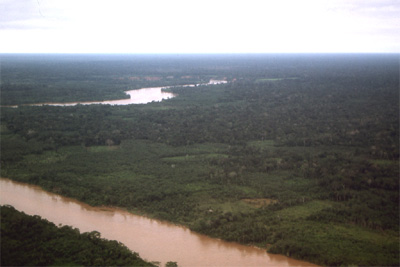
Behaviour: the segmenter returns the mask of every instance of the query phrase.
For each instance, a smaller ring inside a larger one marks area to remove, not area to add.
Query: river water
[[[141,257],[149,261],[159,262],[163,267],[167,261],[175,261],[180,266],[317,266],[306,262],[295,260],[281,255],[269,254],[261,249],[224,241],[197,234],[184,227],[165,222],[152,219],[142,216],[135,215],[118,208],[92,207],[75,200],[44,191],[39,187],[12,181],[4,178],[0,178],[0,205],[10,205],[30,215],[38,215],[56,224],[69,225],[79,229],[83,232],[98,231],[103,238],[120,241],[133,251],[138,252]]]
[[[137,89],[126,91],[124,92],[131,97],[128,99],[113,100],[99,101],[76,102],[58,103],[54,103],[52,102],[33,104],[35,106],[41,106],[45,105],[54,106],[72,106],[80,104],[83,105],[99,104],[118,105],[141,104],[144,104],[152,102],[159,102],[163,100],[175,97],[176,95],[170,92],[162,91],[165,89],[179,86],[164,86],[165,87],[153,87]],[[227,83],[227,81],[221,80],[211,80],[207,83],[197,84],[179,85],[185,87],[192,87],[204,85],[213,85],[218,84]],[[11,107],[18,107],[16,106],[8,106]]]

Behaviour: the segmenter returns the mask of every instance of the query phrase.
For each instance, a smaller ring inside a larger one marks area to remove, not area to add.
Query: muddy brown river
[[[56,224],[68,225],[79,228],[81,232],[98,231],[103,238],[120,241],[133,251],[138,252],[140,256],[148,261],[159,262],[163,267],[167,261],[175,261],[180,266],[317,266],[310,263],[296,260],[281,255],[267,254],[264,250],[208,237],[195,233],[184,227],[132,214],[121,209],[92,207],[78,201],[47,192],[38,187],[12,181],[4,178],[0,178],[0,205],[8,204],[30,215],[38,215]]]

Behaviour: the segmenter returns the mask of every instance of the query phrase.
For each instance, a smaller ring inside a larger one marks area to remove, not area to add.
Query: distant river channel
[[[124,92],[131,97],[128,99],[112,100],[98,101],[76,102],[59,103],[49,102],[45,103],[31,104],[34,106],[41,106],[45,105],[52,106],[72,106],[80,104],[83,105],[101,104],[110,105],[119,105],[140,104],[144,104],[153,102],[159,102],[163,100],[175,97],[176,95],[170,92],[168,92],[162,90],[174,87],[194,87],[204,85],[212,85],[226,83],[228,82],[224,80],[211,80],[207,83],[197,84],[179,85],[175,86],[153,87],[137,89],[126,91]],[[16,107],[15,105],[10,107]]]
[[[100,207],[93,207],[69,198],[47,192],[36,186],[16,182],[0,177],[0,205],[12,205],[18,210],[30,215],[38,215],[57,225],[69,225],[78,229],[82,232],[99,231],[103,238],[120,241],[133,251],[138,252],[140,256],[148,261],[159,262],[162,267],[169,261],[177,262],[179,266],[317,266],[307,262],[295,260],[281,255],[269,254],[262,249],[219,240],[195,233],[187,228],[162,221],[152,219],[142,216],[138,216],[118,208]]]

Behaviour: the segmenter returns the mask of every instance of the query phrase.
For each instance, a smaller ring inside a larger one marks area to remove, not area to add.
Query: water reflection
[[[119,105],[140,104],[144,104],[153,102],[159,102],[163,100],[175,97],[176,95],[170,92],[167,92],[162,89],[172,88],[174,86],[165,86],[163,87],[156,87],[144,88],[126,91],[124,92],[130,97],[127,99],[99,101],[74,102],[62,103],[51,103],[53,102],[33,104],[35,106],[41,106],[45,105],[56,106],[72,106],[80,104],[81,105],[103,104],[110,105]],[[192,87],[204,85],[213,85],[218,84],[227,83],[227,81],[221,80],[211,80],[207,83],[200,84],[196,84],[180,85],[186,87]]]
[[[100,232],[102,237],[113,240],[117,240],[123,243],[132,250],[138,252],[140,256],[148,260],[161,262],[162,266],[169,261],[176,261],[181,266],[311,266],[311,264],[291,259],[284,256],[267,254],[263,250],[256,248],[223,241],[194,233],[186,228],[165,222],[134,215],[121,209],[101,207],[92,207],[74,200],[46,192],[37,187],[19,183],[6,179],[0,178],[0,205],[8,204],[13,206],[17,209],[31,215],[38,215],[56,224],[68,225],[79,228],[81,232],[96,231]]]

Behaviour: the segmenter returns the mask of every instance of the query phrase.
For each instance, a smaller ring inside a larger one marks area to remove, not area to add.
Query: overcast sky
[[[392,0],[255,0],[135,0],[0,0],[0,53],[18,52],[27,53],[268,53],[351,52],[400,52],[400,0]]]

